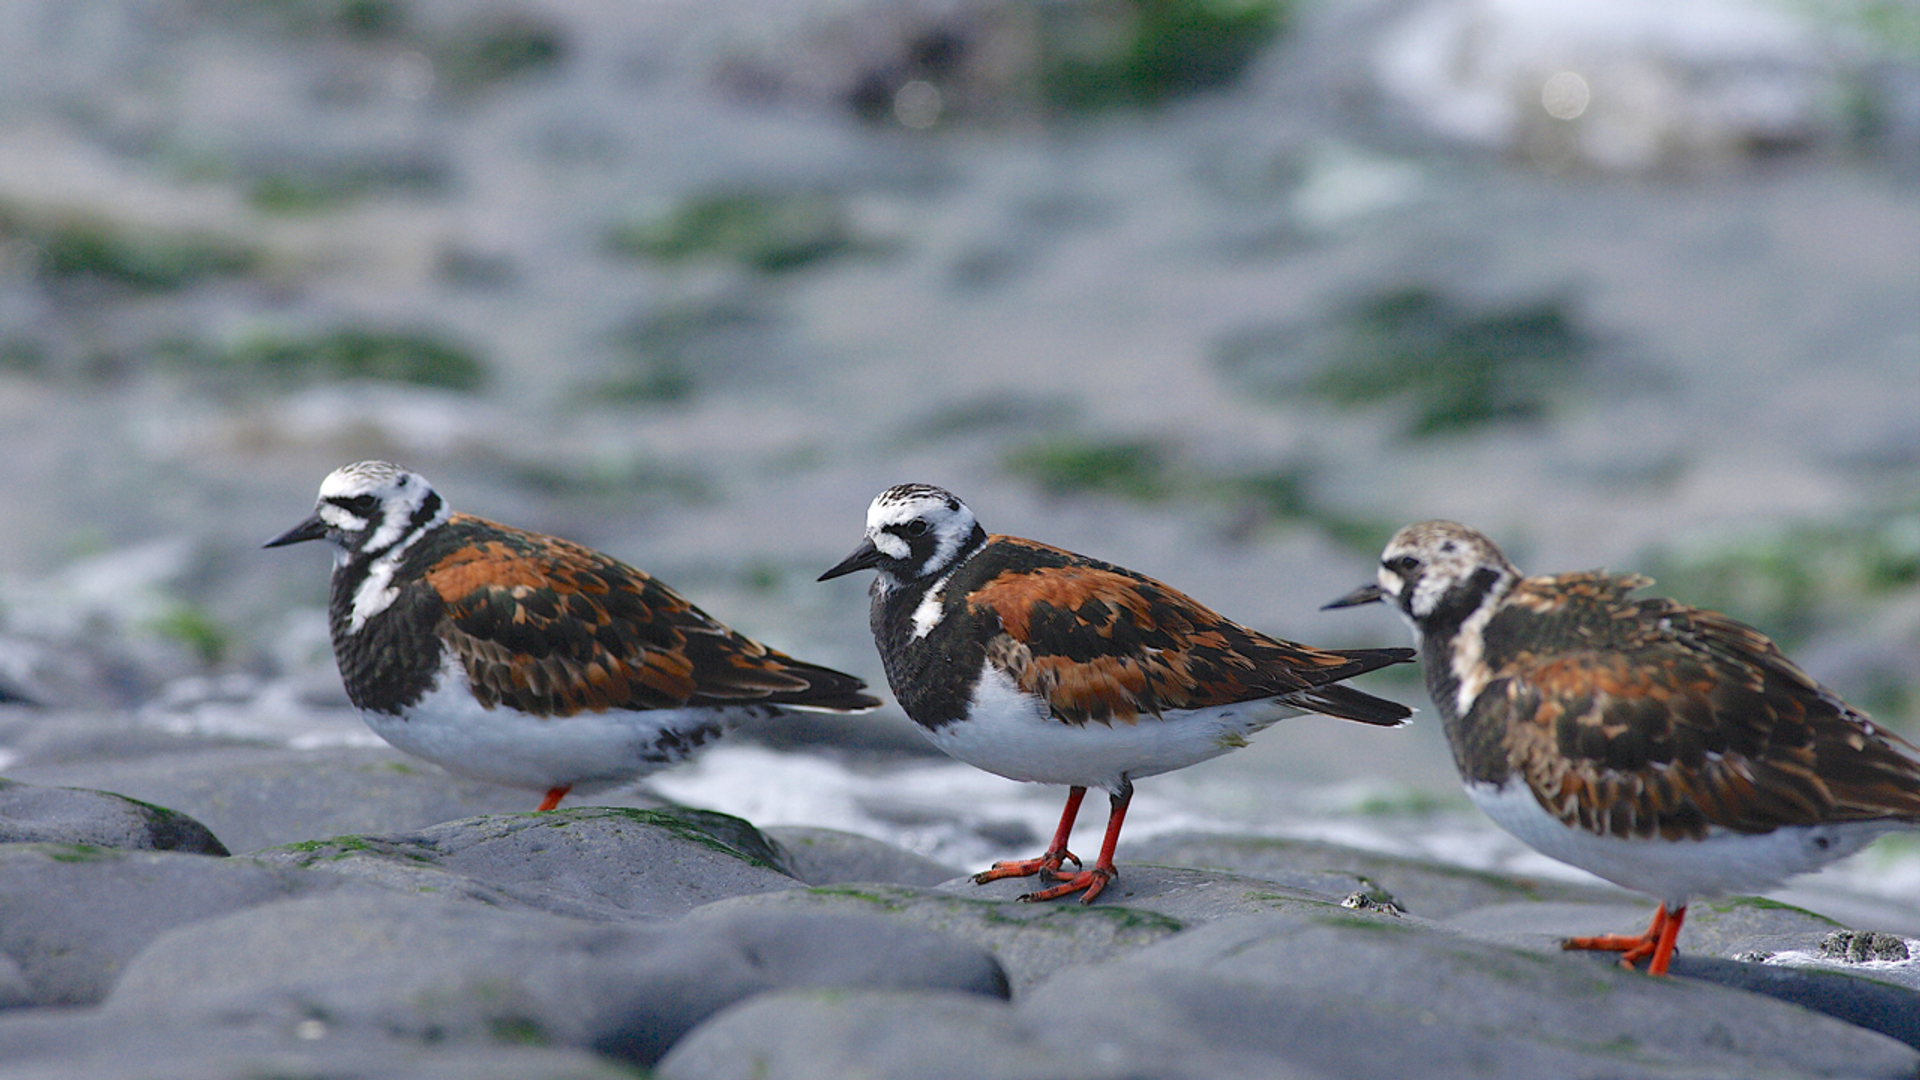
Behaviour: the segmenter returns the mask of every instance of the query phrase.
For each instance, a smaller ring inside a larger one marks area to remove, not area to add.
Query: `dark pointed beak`
[[[875,567],[885,558],[869,538],[864,540],[853,552],[839,563],[819,576],[818,581],[824,581],[842,576],[860,570]]]
[[[286,532],[266,542],[263,548],[274,548],[324,538],[328,529],[316,513]]]
[[[1370,583],[1324,605],[1320,610],[1331,610],[1358,606],[1379,601],[1384,598],[1385,592],[1378,584]]]

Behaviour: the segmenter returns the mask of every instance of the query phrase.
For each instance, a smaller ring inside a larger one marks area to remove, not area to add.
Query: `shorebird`
[[[973,880],[1044,875],[1062,882],[1021,897],[1044,901],[1078,892],[1090,904],[1116,874],[1112,857],[1136,780],[1188,766],[1245,745],[1248,736],[1282,719],[1311,711],[1381,726],[1400,726],[1411,710],[1337,682],[1412,657],[1408,649],[1322,650],[1270,637],[1229,621],[1176,590],[1132,571],[1034,541],[986,533],[964,502],[939,487],[910,483],[882,491],[869,508],[865,540],[820,580],[872,568],[871,625],[894,695],[935,746],[961,761],[1011,779],[1069,786],[1067,804],[1048,850],[1038,858],[999,863]],[[1109,792],[1111,814],[1095,865],[1070,875],[1060,872],[1066,861],[1082,866],[1067,844],[1085,792],[1092,786]]]
[[[1645,958],[1651,974],[1666,973],[1691,899],[1759,891],[1857,851],[1879,835],[1920,823],[1920,767],[1914,747],[1884,730],[1801,670],[1763,634],[1724,615],[1657,598],[1631,599],[1629,594],[1652,583],[1646,576],[1586,572],[1525,578],[1486,536],[1457,522],[1429,521],[1402,528],[1387,544],[1374,582],[1326,606],[1338,608],[1385,600],[1414,628],[1427,686],[1470,798],[1502,827],[1536,850],[1661,902],[1645,934],[1571,938],[1566,948],[1618,951],[1627,967]]]
[[[546,793],[538,809],[553,809],[570,792],[604,791],[681,760],[736,722],[789,709],[859,713],[879,706],[859,678],[787,656],[723,626],[650,575],[578,544],[452,512],[423,477],[393,464],[367,460],[336,470],[323,481],[314,514],[265,545],[269,548],[325,538],[335,550],[328,614],[335,655],[349,697],[372,729],[390,744],[460,775]]]

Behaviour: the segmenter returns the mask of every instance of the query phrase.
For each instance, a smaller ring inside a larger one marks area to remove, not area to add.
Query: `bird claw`
[[[1069,875],[1056,872],[1054,876],[1060,879],[1061,883],[1048,888],[1019,896],[1019,901],[1040,902],[1061,898],[1076,892],[1082,892],[1081,903],[1090,905],[1117,873],[1113,869],[1096,866],[1092,869]]]
[[[1560,944],[1564,951],[1604,951],[1621,953],[1621,966],[1631,968],[1639,961],[1652,955],[1659,944],[1657,936],[1637,935],[1601,935],[1588,937],[1574,937],[1563,939]]]
[[[1621,953],[1621,966],[1632,970],[1640,960],[1648,960],[1647,973],[1651,975],[1664,975],[1668,972],[1678,934],[1687,911],[1683,905],[1670,912],[1666,904],[1662,902],[1644,934],[1622,935],[1614,934],[1563,939],[1561,946],[1566,950],[1608,951]]]
[[[1004,878],[1043,875],[1061,876],[1060,867],[1069,860],[1077,870],[1082,866],[1081,859],[1064,849],[1047,853],[1040,857],[1024,860],[1009,860],[997,862],[989,869],[975,874],[972,879],[977,885]]]

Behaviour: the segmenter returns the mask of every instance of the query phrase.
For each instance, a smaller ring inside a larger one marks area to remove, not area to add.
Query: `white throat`
[[[450,512],[444,503],[434,517],[411,533],[398,537],[398,542],[370,561],[367,573],[354,592],[348,627],[349,633],[358,633],[368,620],[386,609],[399,596],[393,580],[401,560],[413,545],[448,519]],[[398,528],[384,521],[376,539],[388,535],[390,530],[397,534]],[[345,552],[336,551],[336,567],[343,565]]]
[[[1469,713],[1474,702],[1489,682],[1492,674],[1481,662],[1484,652],[1483,630],[1498,606],[1490,602],[1484,604],[1465,620],[1453,640],[1451,661],[1457,681],[1456,703],[1457,715],[1464,717]]]
[[[943,618],[944,610],[944,590],[953,573],[951,569],[927,589],[912,616],[913,639],[925,638]]]

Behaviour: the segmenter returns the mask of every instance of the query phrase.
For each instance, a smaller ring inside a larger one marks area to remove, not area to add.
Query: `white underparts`
[[[1904,827],[1898,822],[1883,820],[1782,827],[1766,833],[1748,834],[1716,829],[1700,840],[1604,836],[1568,825],[1547,812],[1524,781],[1513,779],[1502,785],[1471,783],[1466,786],[1469,798],[1501,827],[1537,851],[1635,891],[1654,896],[1672,907],[1685,905],[1690,898],[1753,893],[1856,852],[1879,835]]]
[[[1095,787],[1114,792],[1124,783],[1182,768],[1244,746],[1249,737],[1275,722],[1303,712],[1276,699],[1262,699],[1192,710],[1167,710],[1160,716],[1141,715],[1131,719],[1075,724],[1053,717],[1042,698],[1022,691],[1006,672],[988,663],[971,691],[967,717],[930,730],[927,737],[942,751],[973,766],[1014,780]]]
[[[621,784],[687,757],[697,744],[736,722],[775,711],[761,704],[735,707],[583,712],[564,717],[539,717],[505,706],[485,707],[472,695],[463,663],[448,649],[433,689],[399,715],[363,710],[363,719],[377,735],[406,753],[437,763],[455,774],[539,792],[570,784],[576,793],[589,793]]]

